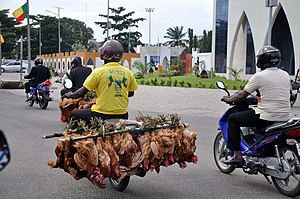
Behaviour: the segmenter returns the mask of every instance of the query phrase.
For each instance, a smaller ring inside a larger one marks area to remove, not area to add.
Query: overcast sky
[[[149,43],[149,13],[145,11],[145,8],[154,8],[154,12],[151,13],[151,44],[167,41],[163,38],[166,34],[166,30],[171,27],[178,26],[183,26],[185,33],[190,28],[194,29],[194,34],[201,35],[204,30],[212,30],[213,8],[213,0],[109,0],[110,7],[116,8],[122,6],[126,8],[125,12],[127,13],[133,11],[135,12],[132,18],[146,18],[147,20],[138,23],[139,26],[138,31],[142,33],[141,41],[144,43]],[[29,0],[30,10],[30,15],[35,15],[39,14],[56,16],[46,11],[46,9],[56,13],[58,10],[52,6],[62,7],[60,14],[61,17],[66,17],[80,20],[87,23],[87,25],[93,29],[95,38],[100,41],[107,36],[102,34],[103,30],[99,26],[95,25],[94,21],[107,21],[98,14],[107,14],[107,8],[108,0]],[[0,5],[0,9],[10,9],[10,15],[11,17],[14,10],[26,3],[26,0],[1,0]],[[132,29],[133,31],[137,29]]]

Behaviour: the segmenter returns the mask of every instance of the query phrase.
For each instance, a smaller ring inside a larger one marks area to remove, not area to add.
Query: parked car
[[[1,71],[4,72],[20,72],[21,62],[19,61],[9,61],[11,62],[6,62],[2,65],[1,66]],[[22,63],[22,67],[23,71],[21,72],[27,72],[28,68],[28,65],[24,63]]]

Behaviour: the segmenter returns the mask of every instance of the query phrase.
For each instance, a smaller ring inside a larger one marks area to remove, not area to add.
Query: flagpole
[[[0,41],[0,66],[2,65],[2,48],[1,50],[2,46],[2,41]],[[1,36],[1,25],[2,25],[0,21],[0,38]],[[0,69],[0,75],[2,75],[2,71],[1,66]],[[1,37],[0,40],[2,39]]]
[[[31,68],[31,43],[30,30],[30,26],[29,11],[29,0],[27,0],[27,30],[28,46],[28,72],[30,72]]]

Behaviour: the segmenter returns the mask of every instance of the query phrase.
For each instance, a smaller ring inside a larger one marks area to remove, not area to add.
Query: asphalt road
[[[181,198],[200,199],[211,198],[284,198],[273,185],[269,185],[261,175],[251,176],[237,170],[230,175],[222,174],[216,167],[213,159],[212,150],[213,141],[217,131],[218,112],[214,111],[214,107],[204,109],[198,114],[191,106],[191,100],[184,101],[168,92],[169,89],[157,92],[148,87],[142,87],[140,93],[132,98],[129,110],[130,118],[133,119],[139,112],[156,116],[157,112],[166,113],[179,112],[182,116],[182,121],[190,124],[189,130],[197,132],[197,149],[196,154],[199,160],[197,164],[188,164],[188,168],[181,170],[178,165],[173,165],[167,168],[162,168],[160,174],[149,172],[144,178],[133,176],[127,189],[123,192],[114,191],[107,180],[108,187],[104,190],[98,188],[85,179],[75,181],[71,176],[60,169],[52,169],[47,165],[47,161],[56,159],[54,151],[57,142],[57,138],[45,140],[41,139],[43,135],[62,131],[66,125],[59,121],[58,101],[51,102],[46,110],[41,110],[37,104],[29,108],[24,101],[24,95],[14,91],[0,90],[0,127],[7,137],[11,151],[11,162],[0,174],[0,199],[38,198],[56,199],[69,198],[126,198],[130,199],[141,198],[170,198],[174,199]],[[165,94],[172,100],[172,104],[165,104],[163,108],[151,108],[156,106],[158,95],[162,101],[167,100]],[[143,109],[136,104],[144,104]],[[201,88],[196,91],[201,93]],[[208,103],[214,103],[207,99]],[[182,89],[183,95],[187,96]]]

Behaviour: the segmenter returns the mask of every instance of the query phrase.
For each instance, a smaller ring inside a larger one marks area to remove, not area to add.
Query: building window
[[[256,71],[255,57],[254,42],[253,43],[252,31],[249,23],[247,20],[247,39],[246,56],[246,74],[254,74]]]
[[[216,0],[216,18],[215,47],[215,69],[217,73],[226,73],[227,61],[227,40],[228,20],[228,0]]]
[[[272,31],[271,44],[279,49],[280,49],[282,58],[279,67],[280,68],[286,71],[291,75],[295,75],[295,65],[294,50],[292,37],[288,21],[285,13],[283,8],[281,8],[277,16],[273,26]]]

